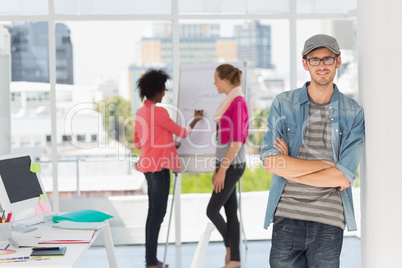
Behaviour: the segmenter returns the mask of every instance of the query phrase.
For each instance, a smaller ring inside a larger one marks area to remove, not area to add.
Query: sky
[[[78,85],[92,86],[97,84],[101,81],[115,80],[120,86],[120,93],[123,97],[128,98],[128,69],[130,65],[138,63],[140,55],[136,55],[136,47],[143,36],[152,37],[152,21],[69,21],[67,22],[61,22],[68,26],[71,32],[71,38],[73,46],[74,76],[74,83]],[[261,20],[261,23],[271,25],[272,37],[272,60],[276,69],[274,73],[286,78],[289,73],[289,29],[288,20]],[[321,33],[322,25],[321,20],[299,20],[297,26],[297,55],[300,55],[304,41],[309,37],[317,33]],[[243,24],[244,20],[195,21],[193,20],[182,20],[181,23],[221,23],[221,37],[233,36],[233,25]],[[302,77],[304,72],[300,60],[294,64],[298,64],[298,75]]]
[[[75,84],[82,85],[93,85],[99,81],[105,81],[112,79],[118,82],[124,79],[124,74],[127,78],[128,67],[135,62],[135,46],[138,41],[143,35],[147,35],[146,28],[150,28],[146,23],[140,22],[70,22],[64,23],[70,28],[73,47],[74,67],[74,76]]]
[[[137,42],[144,36],[152,36],[152,22],[136,21],[98,21],[86,22],[76,21],[74,22],[64,22],[69,28],[71,32],[71,38],[73,46],[74,64],[74,80],[76,85],[86,85],[91,86],[100,81],[106,81],[112,79],[116,81],[120,84],[120,88],[124,89],[128,88],[128,67],[132,64],[138,62],[138,55],[135,55]],[[262,21],[262,23],[271,25],[272,35],[272,58],[277,72],[284,75],[288,72],[289,60],[289,51],[288,24],[286,20],[272,20],[270,21]],[[312,21],[303,21],[297,26],[304,30],[299,37],[297,46],[300,51],[304,40],[317,32],[317,27]],[[233,36],[233,24],[241,24],[243,21],[221,21],[221,36]],[[127,97],[128,93],[123,89],[120,93],[123,97]]]

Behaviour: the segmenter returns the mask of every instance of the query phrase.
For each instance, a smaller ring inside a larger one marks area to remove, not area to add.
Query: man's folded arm
[[[314,160],[304,160],[284,155],[274,155],[264,158],[264,164],[265,168],[268,173],[272,173],[282,177],[298,177],[309,174],[324,170],[329,168],[334,167],[334,164],[328,161]]]
[[[349,187],[351,183],[343,174],[339,169],[332,167],[317,172],[296,177],[284,177],[288,180],[307,185],[318,187],[338,187],[340,191],[341,191]]]

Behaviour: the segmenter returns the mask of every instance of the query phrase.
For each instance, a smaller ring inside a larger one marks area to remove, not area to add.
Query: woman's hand
[[[181,143],[177,141],[175,141],[175,145],[176,151],[181,145]]]
[[[278,150],[281,154],[287,156],[289,155],[288,151],[288,147],[283,138],[276,137],[277,140],[274,140],[274,145],[273,147]]]
[[[195,110],[194,113],[194,119],[198,121],[201,120],[204,115],[203,114],[204,110]]]
[[[220,193],[223,189],[224,188],[224,184],[226,172],[226,170],[224,170],[221,168],[217,171],[219,172],[214,172],[212,180],[212,182],[214,186],[214,190],[216,193]]]
[[[213,186],[215,182],[216,171],[215,169],[211,179]]]
[[[190,127],[193,129],[197,122],[201,120],[202,119],[204,115],[203,114],[204,110],[195,110],[194,113],[194,118],[192,122],[190,123]]]

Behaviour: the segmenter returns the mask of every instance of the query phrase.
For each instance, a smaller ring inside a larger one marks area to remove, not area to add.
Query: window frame
[[[58,21],[135,21],[172,21],[173,69],[173,77],[179,77],[180,55],[179,22],[183,20],[266,20],[285,19],[289,20],[289,48],[290,88],[296,88],[297,82],[297,66],[293,63],[298,61],[296,36],[297,30],[297,22],[300,20],[322,19],[323,20],[345,20],[356,19],[356,10],[352,11],[347,14],[319,14],[315,13],[309,14],[297,14],[297,0],[290,0],[290,10],[289,14],[224,14],[217,13],[213,14],[183,14],[179,13],[179,2],[184,0],[171,0],[172,5],[171,14],[143,14],[121,15],[61,15],[55,14],[54,4],[55,0],[48,0],[48,15],[0,15],[0,21],[44,21],[48,23],[49,43],[49,76],[50,92],[49,96],[51,116],[51,129],[50,142],[47,138],[46,141],[51,143],[52,160],[53,192],[54,201],[53,207],[56,212],[59,211],[58,170],[58,158],[57,139],[51,137],[57,137],[56,116],[57,118],[56,99],[56,59],[55,26]],[[178,81],[174,81],[173,88],[173,98],[176,102],[178,98],[178,89],[179,85]]]

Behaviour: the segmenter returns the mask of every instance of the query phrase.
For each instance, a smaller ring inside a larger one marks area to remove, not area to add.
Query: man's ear
[[[341,60],[341,56],[338,56],[337,59],[336,69],[339,69],[342,61]]]
[[[306,71],[308,71],[309,70],[307,65],[307,61],[304,57],[302,60],[302,62],[303,66]]]

